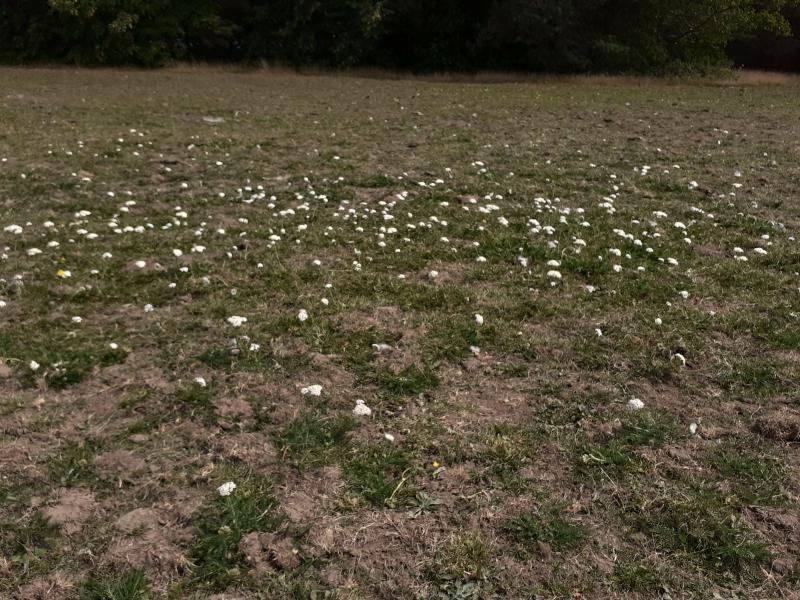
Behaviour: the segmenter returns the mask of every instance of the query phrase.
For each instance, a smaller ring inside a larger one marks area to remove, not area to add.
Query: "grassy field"
[[[674,83],[611,79],[492,83],[371,79],[184,68],[159,72],[0,69],[0,598],[103,600],[162,598],[268,599],[800,598],[800,384],[800,82]]]

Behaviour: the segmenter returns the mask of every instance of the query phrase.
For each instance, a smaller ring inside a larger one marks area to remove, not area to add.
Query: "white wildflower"
[[[367,406],[363,400],[358,399],[354,408],[353,409],[353,414],[357,416],[371,416],[372,410]]]
[[[309,386],[301,388],[301,394],[305,396],[305,395],[316,396],[316,397],[320,396],[323,388],[323,386],[318,384],[314,384]]]
[[[234,482],[230,481],[220,485],[217,489],[219,495],[224,497],[226,496],[230,496],[237,486]]]
[[[628,409],[633,411],[640,410],[645,407],[644,402],[637,398],[632,398],[627,404]]]

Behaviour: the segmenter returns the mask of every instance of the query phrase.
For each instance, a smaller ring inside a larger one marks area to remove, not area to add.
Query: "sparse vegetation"
[[[0,598],[200,600],[218,593],[243,598],[441,599],[790,597],[798,587],[796,549],[800,543],[798,305],[798,84],[792,80],[652,81],[603,78],[506,83],[371,79],[191,67],[156,72],[0,69]]]

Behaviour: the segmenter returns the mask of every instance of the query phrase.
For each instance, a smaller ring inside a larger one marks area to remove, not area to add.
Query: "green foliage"
[[[730,492],[743,504],[764,505],[779,505],[784,498],[781,488],[783,481],[783,467],[779,459],[772,456],[754,452],[745,446],[728,442],[715,449],[711,457],[711,463],[716,469],[726,486],[730,488]]]
[[[381,444],[374,446],[364,447],[357,450],[351,460],[344,465],[344,473],[352,489],[367,502],[378,507],[388,506],[393,507],[400,504],[399,500],[407,497],[410,490],[407,485],[408,480],[413,476],[412,459],[408,454],[398,449]]]
[[[526,555],[540,552],[543,544],[547,544],[553,551],[564,552],[578,548],[587,537],[586,529],[563,518],[557,508],[553,507],[536,513],[526,513],[508,520],[502,526],[503,533],[518,544]]]
[[[678,428],[673,418],[664,414],[644,412],[632,414],[626,418],[619,430],[603,443],[591,446],[583,446],[578,449],[577,471],[581,474],[606,477],[613,479],[622,478],[628,474],[640,472],[644,469],[644,464],[636,450],[643,447],[657,448],[678,436]]]
[[[144,573],[140,570],[130,570],[120,574],[90,579],[81,587],[80,600],[148,600],[151,596],[149,583]]]
[[[304,469],[327,464],[333,456],[336,450],[346,447],[349,442],[349,433],[359,425],[355,418],[348,416],[328,416],[314,412],[299,416],[277,435],[277,445],[282,455],[300,469]]]
[[[640,71],[664,73],[707,69],[725,62],[729,43],[758,30],[787,35],[791,32],[786,16],[796,0],[643,0],[638,2],[607,0],[514,0],[480,1],[442,0],[434,3],[417,0],[243,0],[234,3],[208,0],[11,0],[0,7],[0,57],[7,61],[58,60],[74,63],[159,65],[173,59],[249,60],[334,66],[373,65],[416,70],[475,70],[480,68],[529,71]]]
[[[253,474],[245,474],[236,480],[237,488],[228,496],[220,496],[214,491],[215,496],[205,506],[195,521],[196,534],[195,543],[191,553],[196,566],[195,579],[199,584],[212,590],[221,591],[235,581],[239,574],[243,560],[238,547],[243,536],[252,532],[270,532],[277,526],[279,519],[273,512],[278,503],[271,494],[271,488],[268,482]]]
[[[71,487],[91,483],[94,476],[94,469],[92,463],[93,458],[99,450],[99,445],[89,439],[80,443],[70,442],[62,449],[57,456],[51,459],[48,464],[49,478],[53,485],[63,487]]]
[[[734,573],[744,577],[753,572],[755,568],[769,560],[769,553],[765,546],[754,538],[745,524],[717,493],[703,489],[696,489],[685,497],[660,500],[631,514],[631,518],[635,527],[653,539],[661,550],[667,552],[682,552],[696,556],[710,573]]]

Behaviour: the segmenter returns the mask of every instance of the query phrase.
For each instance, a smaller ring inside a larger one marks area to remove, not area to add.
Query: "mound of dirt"
[[[800,442],[800,412],[792,410],[788,408],[782,408],[757,419],[753,427],[754,431],[766,438],[778,441],[791,442]]]
[[[98,506],[92,493],[87,490],[75,489],[61,489],[56,492],[55,504],[43,509],[42,515],[49,524],[61,527],[62,531],[69,535],[79,532],[85,523],[91,519],[98,511]]]
[[[133,482],[141,475],[147,471],[147,465],[145,461],[130,451],[119,450],[103,453],[96,457],[95,462],[99,476],[105,479],[123,481],[129,483]]]
[[[137,508],[117,518],[115,525],[122,535],[115,537],[111,542],[103,558],[103,563],[145,569],[155,582],[168,579],[174,574],[183,572],[190,564],[181,548],[192,540],[191,532],[186,528],[181,526],[162,511],[155,508]]]
[[[290,538],[285,537],[277,534],[253,532],[243,537],[239,545],[239,549],[256,573],[261,574],[278,570],[282,571],[294,569],[300,565],[300,560]]]

